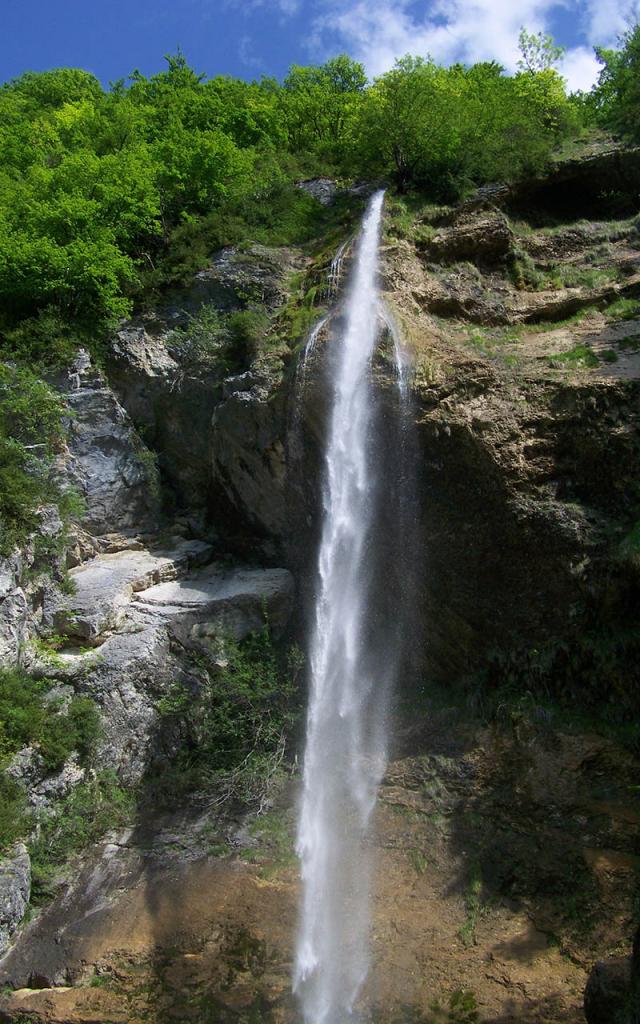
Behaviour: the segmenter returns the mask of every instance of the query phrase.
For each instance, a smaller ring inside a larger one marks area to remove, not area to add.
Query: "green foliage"
[[[38,526],[40,508],[60,495],[52,475],[53,459],[62,446],[64,405],[58,394],[28,369],[0,364],[0,553],[6,554]]]
[[[252,307],[230,313],[222,313],[214,305],[205,305],[195,314],[190,317],[186,327],[174,331],[169,340],[170,349],[184,367],[203,366],[217,367],[222,374],[246,366],[257,354],[269,326],[269,315],[259,307]]]
[[[470,990],[456,990],[450,995],[446,1008],[437,1000],[431,1007],[431,1013],[427,1020],[426,1024],[478,1024],[480,1017],[475,997]]]
[[[483,887],[482,874],[478,863],[474,863],[471,868],[464,899],[466,915],[465,921],[458,933],[461,940],[465,946],[476,945],[476,928],[479,920],[485,909],[482,897]]]
[[[32,899],[36,904],[44,901],[54,894],[58,877],[63,866],[67,864],[71,857],[102,837],[108,830],[126,825],[131,819],[135,806],[133,794],[120,786],[114,772],[102,771],[74,788],[67,797],[54,806],[52,810],[41,817],[37,833],[30,843],[30,851],[32,862]]]
[[[596,55],[602,66],[597,85],[589,98],[589,102],[600,125],[633,142],[640,141],[640,25],[636,24],[623,35],[619,42],[619,50],[596,47]]]
[[[561,138],[579,129],[576,114],[566,98],[561,77],[551,68],[507,76],[496,62],[480,63],[468,68],[457,64],[445,69],[429,59],[405,57],[390,71],[378,79],[365,95],[353,131],[352,158],[363,173],[391,174],[402,191],[411,186],[422,188],[431,197],[446,201],[459,195],[469,186],[493,179],[510,179],[542,169]]]
[[[100,721],[94,702],[89,698],[74,696],[65,704],[45,700],[47,685],[45,681],[36,680],[17,669],[0,669],[0,760],[5,759],[13,753],[27,745],[36,746],[48,770],[53,771],[61,768],[72,752],[77,752],[85,762],[94,747],[100,733]]]
[[[588,368],[595,368],[599,366],[599,359],[590,347],[585,344],[579,344],[570,350],[559,353],[555,353],[551,356],[547,357],[550,364],[554,366],[583,369]]]
[[[532,75],[552,69],[561,59],[565,52],[565,48],[555,45],[551,35],[540,32],[536,34],[530,33],[523,27],[520,32],[518,41],[521,58],[518,62],[519,69]]]
[[[285,743],[295,724],[299,711],[296,684],[301,658],[296,648],[281,653],[273,644],[269,630],[265,628],[239,643],[229,639],[217,642],[211,658],[197,656],[198,669],[204,674],[201,692],[193,694],[180,684],[176,684],[156,705],[163,717],[179,717],[185,732],[184,744],[173,763],[158,774],[155,770],[149,781],[166,798],[173,800],[178,793],[208,789],[218,793],[222,802],[228,798],[248,804],[260,804],[270,781],[275,781],[284,755]]]
[[[94,702],[88,698],[74,696],[66,703],[46,700],[47,682],[33,678],[18,669],[2,669],[0,673],[0,851],[5,849],[18,838],[24,837],[31,825],[31,818],[26,806],[24,790],[6,773],[3,767],[14,753],[28,745],[33,745],[43,759],[46,771],[58,771],[73,752],[79,753],[81,761],[86,763],[100,734],[100,721]]]
[[[522,34],[525,71],[510,77],[495,63],[443,68],[428,60],[407,57],[370,86],[361,65],[342,54],[319,66],[293,66],[281,84],[271,79],[249,83],[222,75],[208,80],[189,67],[181,53],[168,57],[166,70],[147,78],[137,72],[105,91],[91,74],[75,69],[26,74],[0,88],[0,141],[4,161],[0,176],[0,330],[4,355],[56,366],[67,360],[79,338],[98,349],[116,322],[153,290],[189,276],[219,247],[249,238],[269,244],[304,243],[318,237],[333,215],[292,185],[301,176],[334,175],[392,176],[401,187],[418,186],[438,197],[457,194],[469,184],[542,168],[554,145],[577,130],[579,117],[552,65],[557,50],[548,38]]]
[[[606,308],[606,312],[609,317],[615,320],[629,320],[634,319],[640,316],[640,300],[629,298],[621,298],[616,300]]]
[[[27,810],[25,793],[21,787],[3,771],[0,771],[0,853],[2,853],[16,841],[24,836],[29,826],[29,816]]]

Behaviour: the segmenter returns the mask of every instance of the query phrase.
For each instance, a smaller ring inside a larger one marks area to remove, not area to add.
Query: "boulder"
[[[597,962],[590,973],[584,996],[584,1012],[588,1024],[612,1024],[616,1022],[623,1024],[632,1024],[632,1018],[626,1014],[630,997],[631,973],[631,957],[621,957]]]
[[[23,919],[30,899],[31,881],[31,864],[29,854],[25,845],[21,843],[16,845],[9,855],[0,861],[0,955],[5,952],[13,935]]]

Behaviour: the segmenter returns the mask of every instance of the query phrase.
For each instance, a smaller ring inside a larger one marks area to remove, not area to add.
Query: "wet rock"
[[[20,842],[7,857],[0,861],[0,956],[7,948],[11,939],[24,917],[29,902],[31,885],[31,862],[26,846]]]

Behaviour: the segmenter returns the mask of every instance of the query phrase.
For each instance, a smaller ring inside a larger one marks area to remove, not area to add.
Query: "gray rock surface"
[[[182,541],[172,549],[122,551],[113,555],[101,555],[71,572],[78,590],[68,599],[67,614],[73,610],[74,619],[65,628],[97,645],[95,650],[67,648],[59,653],[53,663],[36,666],[48,677],[71,684],[75,691],[92,696],[100,709],[103,722],[103,738],[97,762],[116,769],[125,782],[140,780],[151,756],[170,756],[178,736],[165,732],[155,705],[176,684],[195,694],[200,687],[200,675],[188,652],[209,651],[212,640],[231,636],[239,640],[263,624],[266,615],[275,631],[284,628],[292,612],[294,591],[292,575],[284,569],[229,568],[216,564],[201,566],[211,549],[201,541]]]
[[[178,505],[202,509],[214,505],[217,497],[211,476],[212,420],[216,407],[223,397],[223,376],[229,373],[209,361],[192,355],[186,360],[173,332],[186,326],[190,318],[205,306],[212,306],[224,313],[239,311],[251,306],[258,306],[270,312],[283,305],[289,297],[289,280],[291,272],[302,267],[306,259],[298,251],[254,245],[241,249],[226,247],[213,257],[208,267],[196,274],[190,285],[166,296],[163,305],[150,314],[124,325],[113,339],[109,361],[109,378],[125,408],[136,423],[144,426],[145,437],[159,455],[162,477],[173,487]],[[238,369],[242,370],[242,353],[237,353]],[[253,354],[246,352],[247,365]]]
[[[298,182],[297,187],[318,201],[321,205],[326,206],[331,205],[340,191],[336,183],[332,179],[324,178],[318,178],[305,181]]]
[[[91,533],[98,534],[116,531],[149,529],[156,523],[159,509],[153,456],[135,430],[128,415],[101,374],[93,370],[86,354],[81,352],[69,376],[70,389],[65,395],[71,414],[68,423],[68,442],[69,456],[63,471],[69,483],[81,492],[87,505],[82,525]]]
[[[69,572],[75,590],[58,611],[55,622],[60,632],[94,642],[105,633],[116,631],[123,621],[133,593],[165,580],[173,579],[190,566],[207,560],[211,554],[211,546],[202,541],[179,541],[173,549],[144,550],[127,550],[109,554],[101,554]]]
[[[5,770],[7,774],[24,787],[30,806],[39,809],[47,808],[57,801],[68,795],[71,790],[85,778],[86,770],[79,765],[77,756],[72,756],[59,771],[52,774],[47,770],[44,760],[34,747],[26,747],[14,755]]]
[[[291,615],[293,595],[293,578],[285,569],[237,569],[225,571],[214,566],[201,569],[190,575],[187,579],[161,583],[134,595],[134,607],[149,614],[172,620],[174,631],[179,627],[180,620],[187,625],[189,639],[229,635],[239,640],[263,625],[266,608],[271,626],[276,629],[284,627]]]
[[[457,218],[453,227],[443,228],[428,242],[426,249],[431,256],[445,262],[459,260],[492,263],[505,258],[514,248],[514,234],[505,215],[496,210],[472,214],[467,214]]]
[[[0,861],[0,955],[5,952],[13,935],[23,919],[29,902],[31,886],[31,864],[29,854],[25,845],[21,843],[16,845],[8,857]]]
[[[286,477],[284,397],[273,380],[250,371],[226,382],[226,398],[216,409],[213,422],[213,476],[229,502],[247,524],[276,542],[284,536],[286,529],[285,481]]]
[[[22,561],[20,554],[16,552],[9,558],[0,559],[0,665],[10,665],[18,662],[21,650],[28,636],[28,626],[30,610],[26,595],[21,585]]]
[[[46,506],[40,510],[38,539],[51,542],[48,552],[44,544],[38,552],[34,536],[20,549],[13,551],[9,557],[0,558],[0,666],[12,666],[23,663],[28,654],[28,642],[39,622],[49,621],[57,600],[56,578],[60,578],[62,559],[56,548],[63,526],[56,506]],[[46,552],[43,556],[42,547]]]

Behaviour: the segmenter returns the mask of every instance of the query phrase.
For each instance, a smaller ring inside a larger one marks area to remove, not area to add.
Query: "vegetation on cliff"
[[[566,96],[562,79],[543,57],[509,77],[496,62],[445,68],[428,59],[405,57],[389,72],[368,85],[362,66],[342,55],[319,67],[292,67],[282,84],[270,79],[249,83],[224,76],[204,80],[180,54],[168,58],[168,69],[147,79],[138,73],[104,91],[93,75],[76,68],[26,74],[0,89],[0,136],[5,161],[0,179],[0,326],[5,354],[42,355],[52,345],[67,351],[70,323],[79,334],[108,328],[131,310],[134,298],[184,272],[183,258],[193,243],[202,258],[221,245],[250,237],[282,243],[305,241],[317,230],[317,203],[291,185],[297,178],[325,173],[349,176],[391,176],[401,188],[423,186],[436,195],[457,195],[466,187],[490,179],[512,177],[542,168],[559,140],[579,129],[579,111]]]

